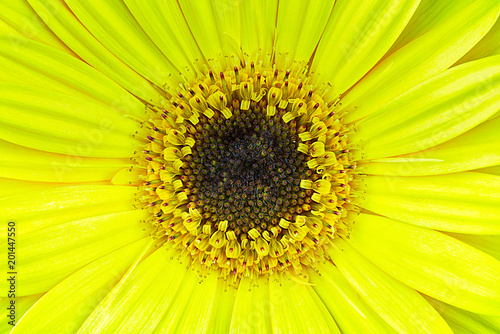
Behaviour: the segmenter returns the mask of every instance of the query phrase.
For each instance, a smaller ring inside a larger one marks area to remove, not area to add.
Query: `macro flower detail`
[[[145,179],[138,197],[149,209],[151,216],[157,218],[152,224],[158,227],[158,238],[165,236],[182,250],[186,249],[192,258],[192,265],[203,270],[215,266],[222,277],[235,279],[294,268],[295,275],[303,275],[301,265],[315,260],[323,251],[321,247],[335,237],[336,231],[344,228],[339,218],[343,211],[343,204],[349,198],[354,166],[349,164],[347,145],[347,129],[334,113],[334,102],[326,103],[309,84],[302,68],[281,73],[277,70],[256,67],[253,61],[248,67],[222,72],[217,76],[211,71],[194,85],[180,92],[162,109],[151,107],[151,117],[147,126],[153,132],[147,138],[150,142],[143,151],[137,167],[147,171],[141,175]]]
[[[171,0],[17,0],[0,5],[0,210],[4,281],[0,281],[4,319],[0,324],[0,333],[496,333],[500,332],[500,4],[493,0],[460,1],[396,0],[279,1]]]

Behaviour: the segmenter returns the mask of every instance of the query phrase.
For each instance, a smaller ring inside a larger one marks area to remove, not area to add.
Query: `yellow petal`
[[[378,214],[407,223],[444,231],[474,234],[500,234],[500,206],[500,176],[469,172],[465,173],[420,177],[399,177],[369,176],[364,180],[366,184],[364,199],[360,202],[362,207]]]
[[[244,52],[253,56],[259,52],[270,52],[275,41],[275,35],[276,31],[275,26],[278,7],[278,0],[267,0],[265,1],[242,1],[240,2],[241,41],[241,45]],[[233,5],[235,2],[231,0],[224,2],[229,6]]]
[[[30,86],[34,85],[72,95],[80,94],[84,97],[91,97],[96,100],[102,102],[113,110],[118,110],[123,114],[133,115],[137,117],[144,117],[144,105],[136,98],[105,75],[82,61],[43,44],[25,39],[0,36],[0,58],[3,64],[1,71],[5,81],[11,81],[26,85],[28,81]]]
[[[326,26],[335,3],[329,0],[325,0],[310,2],[297,0],[279,2],[276,25],[276,49],[278,61],[280,57],[286,58],[283,64],[286,68],[290,67],[294,62],[308,62],[315,50]]]
[[[437,312],[419,293],[386,274],[357,252],[342,239],[338,238],[327,251],[334,263],[353,287],[376,312],[384,320],[400,333],[453,333],[446,323]]]
[[[64,94],[45,89],[30,86],[14,84],[0,84],[0,88],[4,93],[0,99],[0,138],[19,145],[55,153],[92,157],[128,158],[132,156],[138,142],[132,136],[139,127],[137,122],[120,114],[113,110],[88,98]]]
[[[68,276],[83,266],[115,250],[142,238],[147,234],[145,225],[139,222],[147,216],[145,212],[136,210],[92,217],[68,222],[24,234],[16,239],[16,251],[18,258],[23,260],[16,264],[18,275],[18,295],[23,296],[47,291]],[[7,280],[0,281],[0,287],[6,290]],[[8,272],[6,263],[1,265],[4,272]],[[2,255],[6,255],[7,247],[5,246]]]
[[[350,122],[357,120],[375,111],[412,87],[445,70],[453,64],[475,45],[488,31],[492,27],[498,16],[500,5],[496,0],[482,0],[471,2],[467,0],[460,2],[459,9],[443,19],[438,15],[434,18],[440,22],[436,24],[429,31],[409,42],[377,64],[375,68],[370,72],[343,98],[340,112],[349,112],[343,120]],[[440,0],[439,3],[450,3],[446,0]]]
[[[37,294],[29,296],[21,297],[16,297],[15,299],[7,298],[0,298],[0,306],[2,310],[2,318],[6,321],[0,322],[0,333],[10,333],[13,328],[12,322],[15,326],[23,316],[44,294]]]
[[[331,83],[334,96],[344,92],[366,74],[382,57],[399,35],[410,19],[421,0],[401,1],[388,0],[380,1],[352,0],[342,0],[336,2],[330,19],[318,47],[311,69],[321,75],[320,80]]]
[[[158,325],[164,314],[172,305],[173,300],[186,272],[185,268],[179,264],[177,258],[171,259],[176,253],[161,247],[136,266],[128,277],[124,277],[108,294],[93,311],[80,328],[78,333],[91,333],[95,332],[104,333],[136,332],[151,333]]]
[[[122,1],[114,0],[103,2],[91,0],[82,1],[80,0],[67,0],[66,3],[74,14],[85,26],[101,43],[121,60],[147,79],[154,83],[159,87],[163,87],[167,83],[172,85],[181,81],[178,70],[170,63],[142,29]]]
[[[334,319],[342,333],[369,333],[373,332],[380,333],[395,333],[397,332],[384,321],[378,315],[349,284],[336,267],[330,262],[318,264],[317,271],[309,270],[311,282],[315,291],[323,302]]]
[[[0,199],[6,197],[23,193],[27,193],[29,191],[35,191],[53,188],[62,186],[58,183],[40,182],[34,182],[4,178],[0,178]]]
[[[457,308],[427,296],[425,296],[429,302],[443,317],[448,323],[453,331],[458,334],[465,333],[496,334],[500,332],[500,317],[493,317],[470,312]]]
[[[5,221],[16,221],[18,236],[55,225],[79,219],[113,213],[133,210],[136,188],[132,187],[101,185],[84,185],[63,187],[59,184],[58,188],[36,190],[32,189],[24,193],[0,199],[0,217]],[[7,230],[7,226],[0,226],[0,234],[4,240]]]
[[[455,66],[466,62],[471,61],[482,58],[500,54],[500,19],[497,19],[496,23],[484,37],[465,55],[455,64]]]
[[[28,180],[46,182],[90,182],[111,180],[116,173],[125,167],[130,167],[131,163],[129,159],[112,159],[84,157],[67,154],[58,154],[35,150],[0,140],[0,151],[3,153],[0,156],[0,176],[13,179]]]
[[[447,233],[447,234],[472,246],[492,256],[500,261],[500,235],[473,235],[453,233]]]
[[[91,65],[132,93],[146,101],[160,102],[162,99],[159,93],[154,89],[150,83],[125,64],[98,41],[80,21],[75,16],[68,8],[66,4],[58,0],[28,0],[29,3],[47,25],[63,42],[84,60]]]
[[[215,293],[216,298],[214,298],[214,302],[212,311],[210,317],[210,322],[206,328],[207,333],[229,333],[231,323],[233,310],[235,304],[236,296],[236,289],[228,286],[226,281],[222,280],[218,280],[217,286],[217,290]]]
[[[125,271],[145,249],[151,239],[146,237],[100,258],[77,271],[50,290],[27,314],[11,333],[50,333],[69,332],[74,333],[81,325],[101,300],[120,279]],[[54,307],[54,305],[64,305],[64,307]]]
[[[348,242],[369,260],[394,278],[411,287],[432,297],[466,310],[483,314],[500,316],[500,261],[468,245],[440,232],[397,222],[384,217],[362,214],[357,217],[352,217],[354,221]]]
[[[182,282],[183,286],[179,290],[171,308],[169,309],[161,323],[159,325],[155,333],[175,333],[183,331],[187,333],[210,333],[209,329],[214,310],[214,304],[219,297],[215,294],[221,291],[217,289],[217,277],[213,274],[209,274],[201,278],[193,272],[188,272],[186,276],[190,276]],[[219,318],[224,315],[218,314]]]
[[[280,282],[271,278],[269,285],[271,321],[273,329],[279,333],[306,333],[312,329],[321,333],[340,333],[336,325],[326,307],[322,302],[317,305],[316,298],[311,297],[317,293],[310,286],[298,283],[292,280],[284,279]]]
[[[356,134],[350,137],[351,142],[362,141],[363,159],[373,159],[398,155],[419,151],[437,145],[454,138],[485,121],[500,110],[500,56],[494,56],[453,68],[415,87],[356,124]]]
[[[373,162],[359,164],[358,167],[367,174],[407,176],[429,175],[451,173],[476,169],[500,164],[500,117],[492,120],[485,122],[473,129],[451,140],[437,146],[418,152],[397,157],[391,158],[373,160]]]
[[[244,333],[253,334],[269,334],[273,333],[270,317],[270,307],[269,284],[265,278],[261,277],[254,281],[247,278],[243,277],[239,285],[235,301],[233,312],[231,316],[230,334]]]
[[[187,77],[193,76],[195,70],[200,69],[205,62],[203,57],[194,39],[184,18],[178,3],[175,1],[154,1],[126,0],[125,2],[128,8],[140,25],[155,44],[177,69]]]
[[[12,1],[0,3],[0,20],[3,20],[22,34],[28,38],[44,43],[60,50],[72,56],[77,56],[64,44],[57,37],[45,24],[31,7],[27,1],[23,0],[12,0]]]

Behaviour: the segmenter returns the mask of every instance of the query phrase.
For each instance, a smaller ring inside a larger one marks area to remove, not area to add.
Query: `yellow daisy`
[[[339,0],[335,1],[115,0],[14,0],[0,3],[0,197],[2,257],[2,333],[500,333],[500,35],[500,3],[496,0]]]

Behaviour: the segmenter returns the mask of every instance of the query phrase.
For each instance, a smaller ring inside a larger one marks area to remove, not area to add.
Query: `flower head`
[[[500,210],[500,130],[500,5],[493,0],[461,1],[240,1],[61,1],[16,0],[13,6],[0,5],[2,80],[0,98],[0,179],[6,280],[2,283],[9,320],[0,326],[5,333],[236,333],[366,333],[410,333],[495,332],[500,330]]]

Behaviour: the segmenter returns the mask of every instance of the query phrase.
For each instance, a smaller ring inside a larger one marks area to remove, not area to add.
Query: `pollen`
[[[335,112],[335,101],[328,101],[321,90],[311,84],[305,67],[297,66],[292,69],[280,70],[260,62],[231,67],[219,73],[209,70],[194,82],[182,85],[177,94],[172,96],[163,108],[149,105],[150,121],[144,126],[150,132],[138,162],[146,172],[138,196],[145,210],[150,210],[153,225],[157,227],[156,237],[163,238],[190,258],[192,266],[200,271],[215,270],[224,278],[269,274],[285,271],[300,275],[302,265],[316,261],[323,256],[323,248],[342,231],[354,177],[355,164],[350,157],[348,139],[349,129]]]

